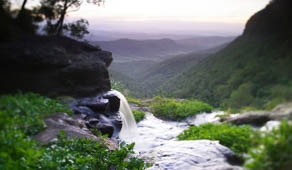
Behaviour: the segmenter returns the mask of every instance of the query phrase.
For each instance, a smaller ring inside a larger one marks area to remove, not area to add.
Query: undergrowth
[[[200,139],[217,140],[223,145],[229,148],[237,154],[240,155],[247,152],[249,147],[251,147],[253,143],[252,139],[253,135],[254,132],[250,126],[239,126],[224,124],[216,124],[209,123],[198,126],[192,126],[190,127],[179,135],[178,138],[180,140],[196,140]]]
[[[108,150],[105,144],[101,141],[94,141],[90,139],[67,139],[64,133],[59,134],[58,141],[45,145],[41,145],[33,139],[33,136],[45,128],[45,125],[43,121],[44,116],[54,113],[58,113],[63,112],[70,113],[69,108],[65,105],[61,104],[58,100],[52,99],[31,93],[20,94],[0,96],[0,152],[0,169],[8,170],[45,169],[116,169],[120,170],[125,169],[144,169],[145,166],[143,161],[134,157],[128,157],[132,153],[134,144],[122,146],[120,148],[113,151]]]
[[[248,156],[245,167],[252,170],[286,170],[291,169],[292,163],[292,125],[287,122],[288,121],[283,121],[278,129],[275,129],[270,132],[266,132],[258,141],[258,145],[249,150]]]
[[[133,112],[134,117],[137,123],[138,122],[139,122],[144,119],[145,116],[145,112],[137,110],[135,110],[131,111]]]
[[[167,98],[155,97],[153,101],[152,100],[151,109],[152,113],[156,116],[163,119],[174,120],[181,120],[199,113],[204,112],[208,112],[208,113],[212,111],[212,106],[206,103],[201,102],[196,100],[183,100],[179,101],[175,99],[171,98]]]

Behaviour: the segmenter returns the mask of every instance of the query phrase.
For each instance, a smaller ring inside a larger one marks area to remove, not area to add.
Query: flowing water
[[[138,156],[154,165],[148,169],[151,170],[171,170],[182,169],[186,170],[191,169],[197,170],[224,169],[242,169],[239,167],[230,165],[227,161],[226,157],[233,155],[235,154],[226,147],[220,145],[218,141],[201,140],[185,141],[178,141],[176,137],[184,130],[191,125],[198,125],[210,122],[214,122],[218,121],[217,115],[223,114],[223,112],[203,113],[180,122],[168,121],[164,121],[157,118],[147,111],[145,119],[138,123],[138,135],[131,139],[130,142],[134,141],[136,145],[134,149]]]
[[[121,99],[120,111],[123,124],[119,137],[124,141],[128,143],[136,142],[134,150],[136,154],[147,162],[154,164],[148,170],[174,170],[178,169],[189,170],[208,170],[215,169],[219,170],[228,169],[242,169],[239,167],[230,165],[227,161],[226,157],[234,155],[234,153],[224,146],[220,145],[218,141],[201,140],[187,141],[178,141],[175,137],[191,125],[198,125],[209,122],[214,122],[218,121],[217,115],[223,114],[223,112],[203,113],[193,117],[191,117],[182,122],[164,121],[157,118],[147,111],[144,120],[140,121],[137,126],[130,108],[124,96],[119,91],[111,91]]]
[[[135,141],[131,141],[137,136],[137,125],[130,107],[126,99],[123,94],[118,91],[114,90],[112,90],[108,93],[112,93],[116,95],[116,96],[120,98],[120,109],[119,109],[123,125],[121,130],[119,136],[122,140],[128,139],[128,142],[133,142]]]

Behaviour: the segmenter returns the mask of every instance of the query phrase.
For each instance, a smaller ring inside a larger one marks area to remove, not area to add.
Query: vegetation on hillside
[[[143,169],[145,165],[143,161],[134,157],[128,158],[129,154],[133,153],[133,144],[124,146],[113,151],[109,151],[101,141],[97,142],[90,139],[75,139],[67,140],[65,134],[61,133],[58,141],[45,145],[41,145],[33,139],[34,135],[43,130],[44,126],[43,117],[53,113],[64,112],[71,113],[67,106],[62,104],[57,100],[44,97],[37,94],[28,93],[26,94],[21,94],[0,96],[0,151],[0,169],[73,169],[94,169],[98,168],[107,169]]]
[[[228,47],[198,63],[182,73],[171,81],[167,82],[163,85],[163,89],[173,96],[184,98],[195,98],[211,104],[212,105],[218,107],[239,109],[247,106],[262,109],[270,109],[280,103],[292,100],[292,71],[290,68],[292,67],[291,30],[286,36],[278,35],[278,32],[268,35],[255,35],[245,34],[234,41]]]
[[[253,143],[252,140],[253,134],[254,132],[250,126],[236,126],[225,124],[216,124],[209,123],[198,126],[192,126],[190,127],[179,135],[178,138],[180,140],[196,140],[201,139],[218,140],[221,144],[230,148],[231,150],[240,155],[243,155],[243,153],[246,153]]]
[[[178,100],[171,98],[169,98],[155,97],[152,102],[151,106],[151,111],[155,116],[163,119],[172,120],[181,120],[194,115],[202,112],[206,112],[208,113],[212,111],[212,106],[211,106],[206,103],[201,102],[196,100]]]

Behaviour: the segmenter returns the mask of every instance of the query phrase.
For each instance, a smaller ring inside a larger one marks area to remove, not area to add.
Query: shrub
[[[137,122],[138,122],[144,119],[145,115],[145,112],[137,110],[133,110],[132,112],[133,112],[134,117],[136,121]]]
[[[160,118],[172,120],[181,120],[189,116],[192,116],[201,112],[211,112],[212,108],[209,104],[205,103],[195,100],[189,100],[177,101],[176,99],[168,98],[155,97],[152,104],[151,105],[151,110],[154,115]]]
[[[236,153],[240,155],[247,152],[248,148],[251,147],[252,143],[252,134],[254,133],[251,127],[249,126],[239,126],[224,124],[216,124],[208,123],[198,126],[192,126],[190,127],[179,135],[178,138],[180,140],[193,140],[202,139],[217,140],[223,145],[230,148],[232,150]]]
[[[44,124],[42,120],[43,117],[52,113],[63,113],[61,112],[71,113],[70,109],[65,105],[61,104],[60,101],[41,96],[39,94],[29,93],[24,94],[20,94],[0,96],[0,111],[4,111],[6,118],[9,122],[4,122],[5,125],[15,127],[22,131],[27,135],[33,135],[37,133],[44,128]]]
[[[70,112],[67,106],[60,104],[57,100],[51,99],[36,94],[30,93],[25,94],[20,94],[0,96],[0,125],[1,129],[0,136],[0,169],[36,169],[37,167],[36,163],[40,157],[43,152],[42,148],[38,146],[37,142],[33,140],[30,136],[32,136],[40,131],[44,128],[44,124],[42,120],[43,116],[47,115],[51,113],[60,112]]]
[[[47,146],[45,151],[40,160],[38,167],[42,169],[106,169],[114,169],[118,170],[131,169],[144,169],[144,162],[140,159],[134,157],[128,158],[129,154],[134,153],[133,150],[134,144],[122,146],[120,148],[113,151],[109,151],[101,141],[98,142],[91,139],[72,139],[68,140],[62,131],[58,137],[58,141]]]
[[[248,152],[248,160],[246,164],[245,165],[246,168],[254,170],[287,170],[291,168],[292,164],[292,144],[291,146],[292,140],[292,125],[287,122],[288,121],[283,121],[280,126],[279,129],[275,129],[271,132],[270,133],[266,133],[259,141],[259,145]]]

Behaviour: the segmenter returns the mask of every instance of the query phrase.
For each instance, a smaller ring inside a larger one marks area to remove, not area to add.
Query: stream
[[[164,121],[157,118],[149,112],[146,112],[145,118],[137,124],[137,131],[130,139],[128,135],[127,138],[121,138],[128,143],[136,142],[134,150],[138,156],[153,165],[147,170],[174,170],[178,169],[189,170],[210,170],[214,169],[218,170],[233,169],[241,169],[240,167],[229,164],[227,160],[228,157],[233,157],[234,153],[224,146],[220,145],[218,141],[203,140],[185,141],[177,141],[176,136],[191,125],[198,125],[210,122],[214,122],[218,121],[217,115],[223,114],[223,112],[203,113],[180,122],[168,121]]]
[[[219,144],[219,141],[201,140],[178,141],[176,137],[191,125],[198,126],[198,125],[210,122],[215,122],[220,119],[215,116],[225,113],[219,111],[211,113],[201,113],[180,122],[172,121],[164,121],[157,118],[151,113],[146,111],[145,118],[137,124],[136,123],[129,105],[125,97],[119,91],[113,90],[108,93],[112,93],[120,98],[120,108],[119,110],[123,124],[118,138],[127,143],[131,143],[135,142],[134,150],[136,155],[152,165],[148,170],[175,170],[179,169],[184,170],[235,170],[243,169],[241,167],[229,164],[235,159],[235,154],[228,148]],[[133,109],[140,109],[138,108],[132,108]]]

